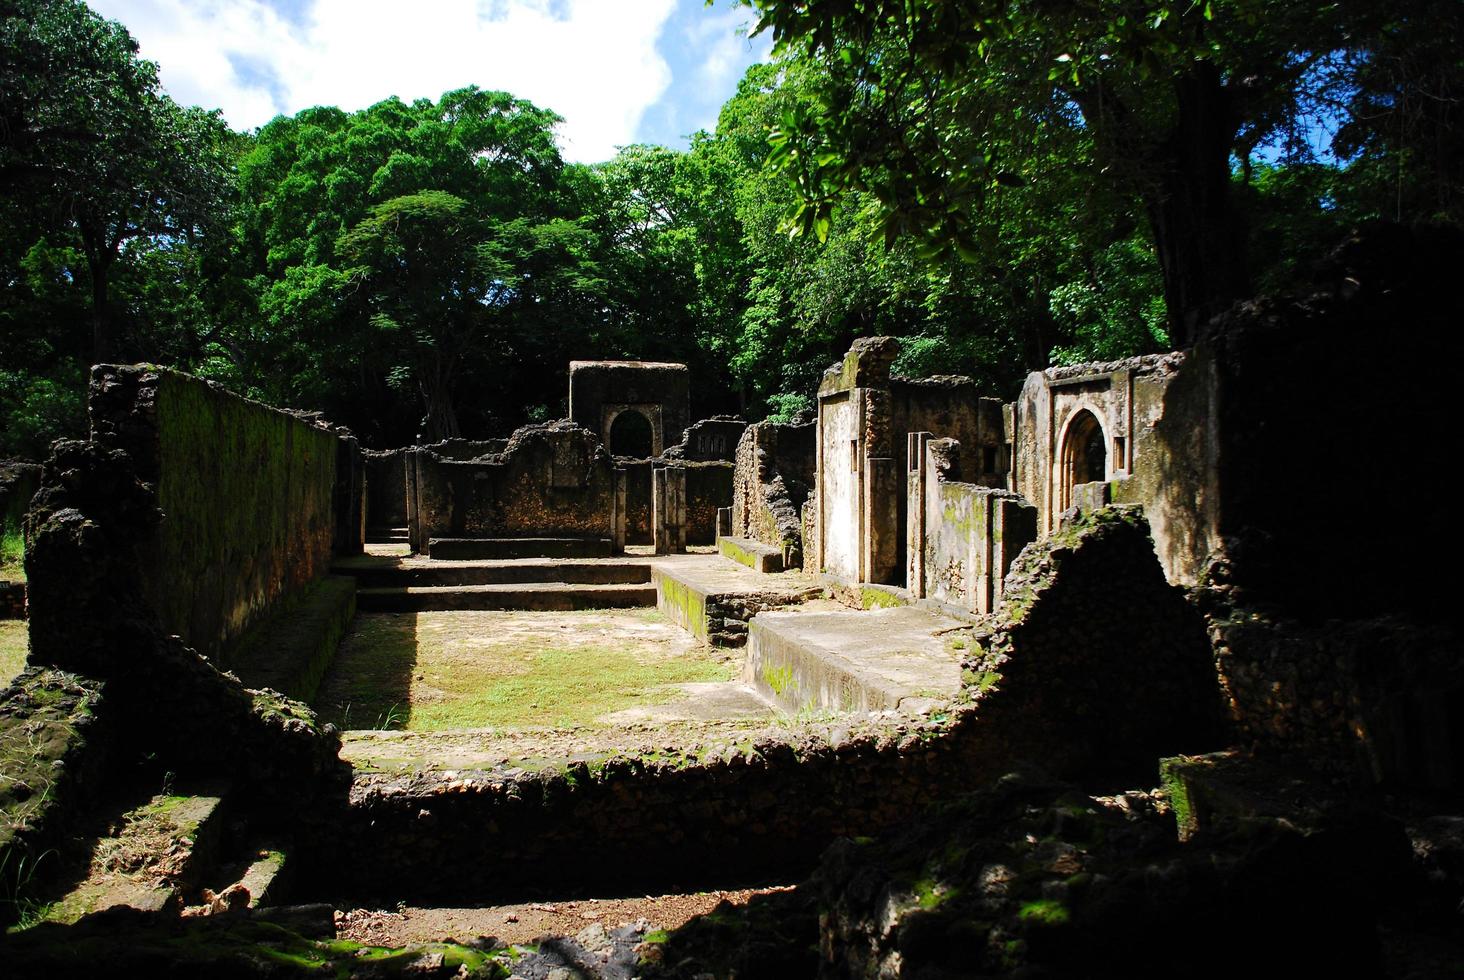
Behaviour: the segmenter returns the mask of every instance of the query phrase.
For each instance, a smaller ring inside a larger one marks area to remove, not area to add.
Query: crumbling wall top
[[[863,337],[855,340],[842,360],[825,371],[819,389],[819,395],[823,396],[861,387],[883,388],[889,385],[891,366],[902,348],[899,339],[892,337]]]

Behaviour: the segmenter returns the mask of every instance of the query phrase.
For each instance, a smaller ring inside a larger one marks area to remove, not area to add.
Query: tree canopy
[[[1461,8],[1456,1],[1105,0],[1068,5],[1026,0],[751,0],[777,54],[747,72],[711,132],[694,133],[686,150],[632,144],[595,166],[562,161],[553,109],[471,86],[409,103],[389,97],[360,111],[316,106],[246,133],[231,132],[216,113],[174,104],[126,30],[74,0],[0,0],[0,454],[42,455],[52,437],[82,431],[86,366],[99,359],[149,360],[191,371],[270,403],[320,410],[378,447],[461,434],[483,438],[562,413],[566,362],[575,357],[684,360],[696,376],[693,412],[785,416],[809,406],[820,374],[858,335],[902,336],[901,373],[968,373],[992,394],[1010,397],[1027,370],[1184,346],[1204,318],[1257,290],[1290,288],[1350,225],[1369,220],[1464,221]]]

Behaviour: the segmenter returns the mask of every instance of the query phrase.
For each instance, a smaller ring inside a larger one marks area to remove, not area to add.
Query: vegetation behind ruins
[[[356,113],[318,106],[249,133],[231,133],[218,114],[173,103],[121,24],[104,21],[76,0],[11,0],[0,16],[0,455],[42,456],[51,438],[82,433],[86,367],[95,360],[158,362],[197,374],[269,403],[321,410],[377,447],[460,434],[484,438],[564,412],[555,378],[571,356],[684,360],[697,378],[695,414],[787,415],[808,404],[819,373],[858,335],[905,337],[899,371],[967,374],[1006,398],[1026,371],[1055,362],[1106,359],[1183,344],[1197,317],[1257,290],[1294,286],[1346,228],[1364,220],[1460,221],[1459,8],[1446,0],[1397,4],[1121,3],[1056,19],[1027,2],[983,20],[973,3],[888,5],[869,0],[817,15],[773,0],[756,4],[780,44],[774,63],[753,66],[722,111],[715,133],[696,133],[688,151],[632,145],[601,165],[566,164],[555,143],[552,109],[469,87],[410,104],[391,98]],[[970,15],[975,28],[948,31],[942,17]],[[1175,159],[1171,150],[1205,145],[1204,159]],[[1203,254],[1179,254],[1175,240],[1201,242]]]

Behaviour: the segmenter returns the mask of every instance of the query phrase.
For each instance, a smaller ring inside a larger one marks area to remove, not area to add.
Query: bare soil
[[[652,896],[593,899],[494,906],[478,908],[435,908],[405,907],[395,911],[357,909],[336,912],[339,937],[376,946],[398,947],[413,943],[449,941],[466,942],[485,936],[511,944],[527,944],[549,936],[573,936],[594,922],[608,929],[645,919],[649,929],[676,930],[692,918],[709,913],[724,901],[740,907],[757,894],[791,890],[792,886],[775,886],[762,888]]]

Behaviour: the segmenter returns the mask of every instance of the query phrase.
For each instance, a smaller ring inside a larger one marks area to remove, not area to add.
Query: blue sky
[[[768,56],[769,40],[738,35],[753,14],[725,0],[708,9],[702,0],[420,0],[414,5],[395,0],[88,0],[100,14],[123,22],[139,41],[143,56],[159,63],[164,84],[177,101],[220,109],[234,128],[253,129],[277,115],[324,103],[357,110],[388,96],[436,98],[445,91],[467,85],[506,90],[565,116],[559,138],[567,158],[585,163],[609,159],[616,146],[642,141],[684,147],[691,132],[714,128],[717,112],[749,65]]]

